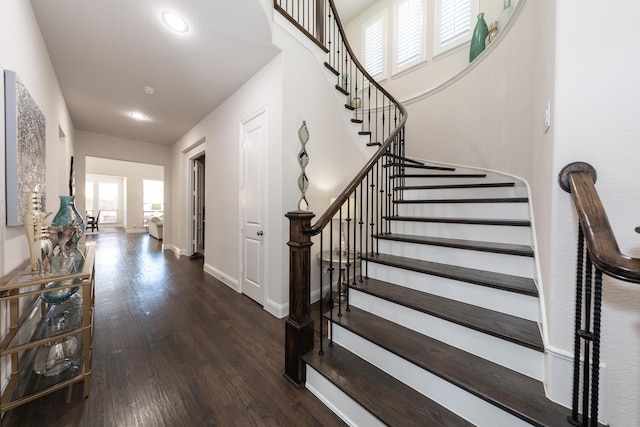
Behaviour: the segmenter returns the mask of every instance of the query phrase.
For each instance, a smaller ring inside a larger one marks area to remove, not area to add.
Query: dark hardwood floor
[[[282,376],[284,364],[284,320],[273,317],[252,301],[202,271],[202,260],[177,259],[171,252],[161,252],[161,243],[145,234],[108,233],[88,237],[89,241],[97,241],[96,270],[96,305],[95,309],[91,391],[88,399],[83,399],[81,382],[73,388],[71,400],[67,403],[67,390],[63,390],[8,412],[2,422],[3,426],[266,426],[343,426],[343,422],[308,391],[297,389]]]

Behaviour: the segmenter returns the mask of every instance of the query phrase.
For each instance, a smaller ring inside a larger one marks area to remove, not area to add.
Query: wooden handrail
[[[363,180],[377,162],[387,151],[405,125],[408,116],[406,109],[369,74],[357,58],[352,49],[347,39],[340,19],[336,11],[334,0],[328,0],[344,44],[346,48],[351,60],[368,81],[372,85],[376,87],[400,111],[400,119],[396,127],[385,140],[373,156],[336,199],[309,229],[304,230],[305,235],[313,236],[319,234],[327,225],[338,212],[353,192]]]
[[[595,170],[591,165],[583,162],[575,162],[564,167],[560,173],[559,180],[561,187],[571,194],[585,238],[587,251],[592,262],[606,274],[621,280],[634,283],[640,283],[640,258],[634,258],[621,253],[604,208],[595,188],[596,175]]]

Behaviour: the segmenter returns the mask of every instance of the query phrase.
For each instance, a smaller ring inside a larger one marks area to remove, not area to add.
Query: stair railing
[[[572,415],[568,418],[569,423],[578,426],[598,426],[598,421],[600,343],[602,290],[602,274],[633,283],[640,283],[640,259],[630,257],[621,253],[606,214],[595,187],[597,176],[595,169],[587,163],[575,162],[564,167],[559,176],[560,187],[571,194],[579,220],[576,283],[576,303],[574,341],[574,371],[572,405]]]
[[[367,145],[380,146],[366,164],[315,223],[311,223],[315,215],[308,211],[295,211],[285,214],[290,221],[289,315],[285,328],[285,377],[298,386],[304,385],[306,377],[302,356],[314,349],[314,322],[311,316],[311,265],[313,261],[319,263],[320,303],[319,353],[324,354],[323,312],[327,308],[330,318],[342,315],[342,309],[349,310],[349,287],[368,275],[366,257],[378,252],[372,235],[388,233],[388,217],[395,215],[393,200],[398,191],[394,181],[403,173],[404,155],[404,128],[408,114],[403,106],[375,81],[357,59],[347,40],[333,0],[274,0],[275,10],[282,14],[327,53],[326,68],[337,77],[336,89],[346,97],[344,107],[352,113],[351,121],[360,126],[359,134],[367,138]],[[314,261],[311,256],[312,236],[318,236],[319,251]],[[328,346],[334,345],[331,337]]]

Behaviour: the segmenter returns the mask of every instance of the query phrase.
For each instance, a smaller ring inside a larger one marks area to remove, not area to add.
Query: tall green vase
[[[470,52],[470,63],[485,49],[485,40],[488,34],[488,27],[484,18],[484,13],[480,13],[477,18],[477,22],[471,39]]]

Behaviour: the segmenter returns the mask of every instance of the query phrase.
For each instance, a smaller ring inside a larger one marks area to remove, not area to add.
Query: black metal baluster
[[[330,336],[329,337],[329,347],[333,347],[333,308],[334,304],[333,297],[333,251],[333,221],[329,221],[329,265],[328,269],[329,273],[329,300],[328,304],[329,308],[329,328],[328,332]],[[321,257],[323,256],[321,253]]]
[[[592,337],[593,341],[592,362],[591,402],[591,425],[597,427],[598,421],[599,378],[600,348],[601,316],[602,290],[602,271],[598,268],[596,268],[594,292],[594,302],[593,333]]]
[[[591,316],[592,278],[593,266],[589,257],[587,255],[585,265],[585,285],[584,318],[583,327],[580,331],[580,335],[583,340],[583,378],[582,415],[584,425],[589,425],[588,417],[589,411],[590,374],[589,364],[590,360],[591,349],[589,333],[591,326]]]
[[[569,418],[569,422],[576,426],[580,425],[578,408],[579,404],[580,359],[581,342],[579,333],[582,319],[583,274],[585,253],[584,255],[584,236],[580,224],[578,227],[578,245],[577,258],[576,281],[576,294],[574,328],[574,366],[573,377],[572,414]]]
[[[363,230],[365,221],[364,215],[363,204],[364,196],[363,198],[364,186],[362,182],[359,184],[360,194],[360,211],[359,222],[360,242],[359,246],[361,259],[367,253],[363,251],[364,246],[363,245],[363,237],[364,235]],[[363,281],[362,277],[363,277],[362,267],[361,269],[360,280],[361,283]],[[365,266],[365,271],[367,268]],[[365,273],[365,277],[367,277],[366,275]]]
[[[318,354],[322,356],[324,354],[323,345],[324,341],[323,336],[323,301],[324,297],[323,292],[323,263],[322,259],[323,249],[323,241],[324,231],[321,231],[320,234],[320,254],[319,252],[320,259],[319,278],[320,292],[319,311],[320,309],[319,320],[319,334],[320,348]]]

